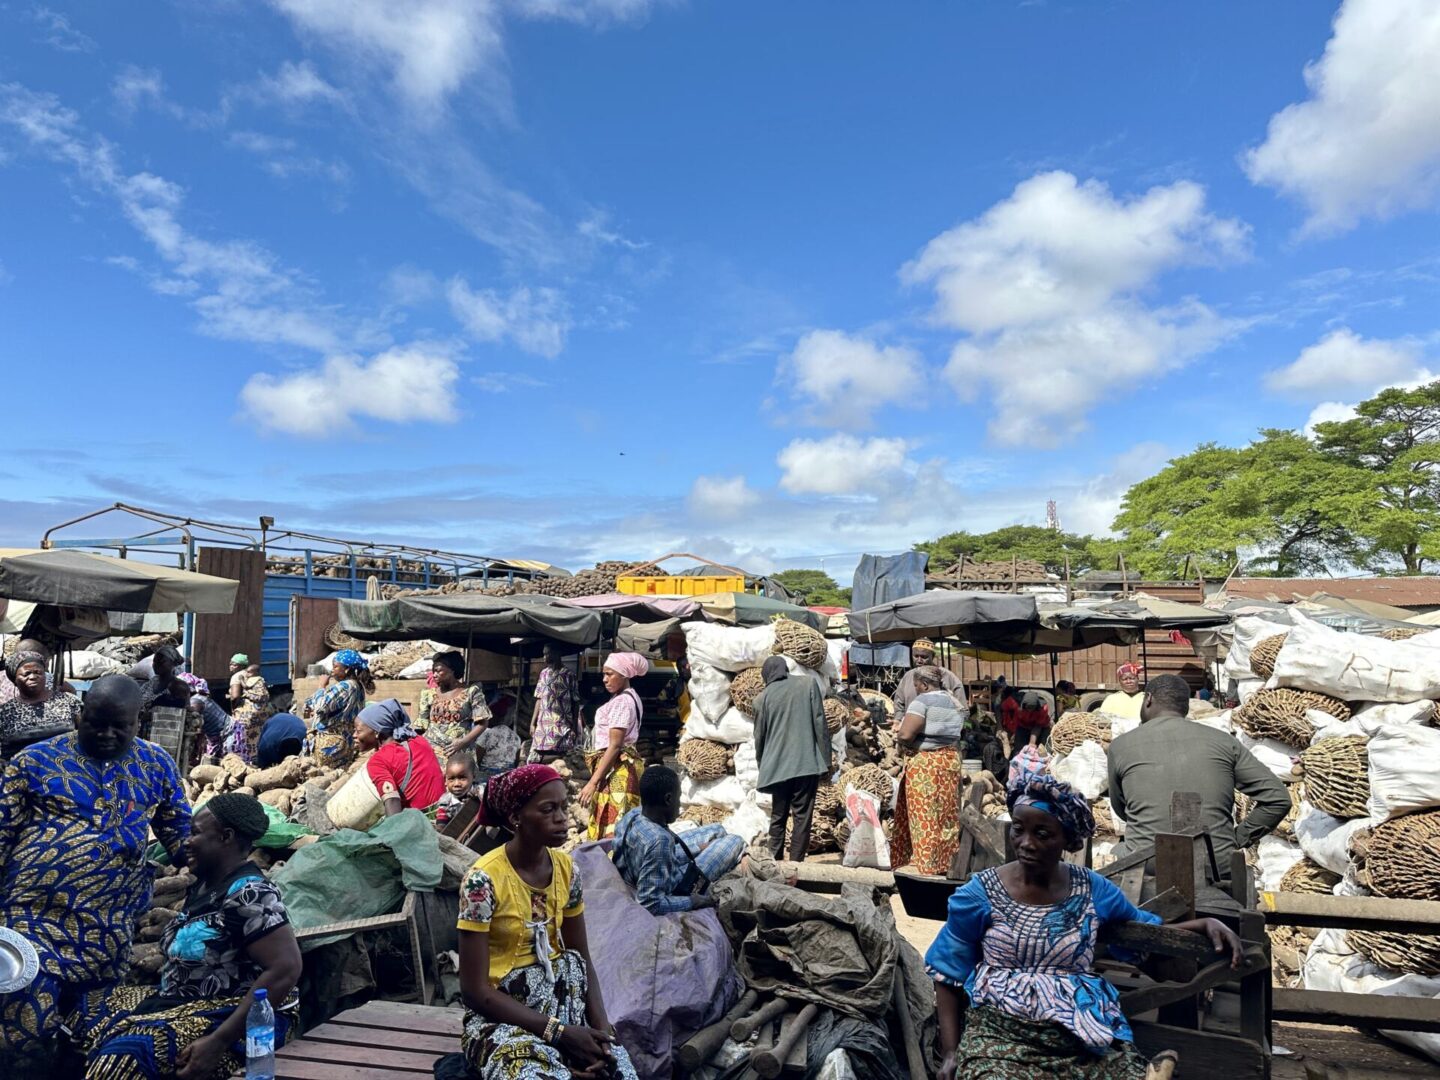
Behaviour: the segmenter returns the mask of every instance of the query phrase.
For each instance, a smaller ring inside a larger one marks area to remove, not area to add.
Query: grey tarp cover
[[[521,596],[495,597],[471,593],[459,593],[375,601],[343,599],[339,601],[339,621],[342,631],[362,640],[432,640],[458,647],[472,646],[502,653],[514,653],[513,638],[542,638],[579,646],[594,645],[600,637],[601,620],[598,614],[544,597]]]
[[[658,917],[643,909],[600,845],[583,845],[573,853],[584,894],[586,931],[609,1020],[613,1023],[642,1080],[671,1077],[674,1051],[701,1028],[719,1019],[739,996],[741,986],[729,940],[714,910]]]
[[[385,819],[367,832],[343,829],[302,848],[272,872],[271,879],[280,890],[293,928],[300,930],[394,913],[401,908],[406,891],[433,891],[441,882],[444,866],[434,825],[419,810],[409,809]],[[337,939],[341,935],[306,940],[303,947],[308,950]]]
[[[934,985],[925,974],[922,957],[896,931],[890,908],[876,906],[874,890],[847,882],[838,897],[814,894],[778,883],[731,876],[716,884],[712,891],[718,903],[721,918],[739,948],[741,974],[749,988],[820,1006],[823,1022],[810,1036],[809,1059],[818,1068],[815,1051],[823,1048],[824,1032],[833,1031],[835,1042],[856,1057],[857,1072],[866,1077],[899,1077],[906,1072],[889,1047],[902,1045],[897,1033],[887,1032],[887,1017],[893,1021],[893,986],[898,973],[911,1016],[932,1074],[937,1066]]]
[[[233,609],[239,582],[233,580],[144,562],[67,549],[46,550],[0,548],[0,597],[37,603],[124,612],[157,612],[230,614]]]
[[[920,552],[907,552],[897,556],[862,555],[853,577],[851,604],[852,610],[859,610],[924,592],[928,555]],[[910,667],[911,659],[908,647],[900,644],[874,645],[856,643],[849,651],[850,663],[895,667]]]
[[[1029,630],[1038,624],[1038,610],[1034,596],[972,591],[934,590],[850,612],[849,621],[851,635],[859,642],[907,642],[923,638],[959,638],[966,642],[982,646],[995,639],[1003,639]]]

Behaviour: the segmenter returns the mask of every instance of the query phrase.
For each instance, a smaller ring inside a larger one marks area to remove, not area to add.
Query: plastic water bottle
[[[275,1044],[274,1013],[265,988],[253,990],[253,999],[248,1012],[246,1026],[246,1061],[245,1080],[274,1080],[276,1071],[274,1050]]]

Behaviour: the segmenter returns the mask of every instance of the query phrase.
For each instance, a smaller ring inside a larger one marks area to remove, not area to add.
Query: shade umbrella
[[[49,605],[98,609],[102,611],[225,614],[232,612],[239,582],[230,579],[72,549],[0,549],[0,597]]]
[[[546,641],[584,648],[600,641],[601,615],[545,597],[531,596],[493,597],[475,592],[398,598],[378,601],[340,599],[338,619],[342,631],[364,641],[432,640],[458,647],[474,647],[514,655],[528,655]]]
[[[937,590],[913,595],[851,612],[848,619],[851,634],[858,641],[868,643],[911,642],[924,638],[960,638],[971,644],[987,647],[991,641],[1021,636],[1038,625],[1038,610],[1035,598],[1022,594]]]

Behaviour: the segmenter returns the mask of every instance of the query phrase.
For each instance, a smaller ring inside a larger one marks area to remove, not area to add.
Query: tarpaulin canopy
[[[1033,597],[1021,594],[938,590],[905,597],[852,612],[849,616],[850,632],[857,641],[866,643],[909,642],[922,638],[960,638],[969,643],[984,646],[993,640],[1005,640],[1031,631],[1038,625],[1038,609]]]
[[[805,607],[749,593],[725,592],[695,597],[707,616],[716,621],[741,626],[760,626],[772,621],[779,615],[806,624],[823,634],[826,624],[825,618]]]
[[[853,575],[851,608],[858,611],[912,596],[924,594],[928,554],[912,551],[893,556],[863,555]],[[903,644],[857,644],[850,649],[849,658],[852,664],[892,667],[908,666],[910,661],[909,649]]]
[[[338,620],[342,631],[362,640],[434,640],[457,647],[475,647],[508,654],[519,652],[525,639],[545,639],[583,648],[599,642],[601,615],[545,597],[527,596],[495,597],[473,593],[405,597],[377,601],[340,599]]]
[[[1186,630],[1222,625],[1231,621],[1231,615],[1197,605],[1181,603],[1143,594],[1129,598],[1114,600],[1094,605],[1071,605],[1042,609],[1044,623],[1059,629],[1093,627],[1127,627],[1137,629]]]
[[[0,597],[51,605],[99,609],[103,611],[227,614],[233,610],[238,584],[235,580],[176,569],[131,559],[123,559],[72,549],[0,549]]]
[[[698,617],[702,610],[701,605],[694,599],[686,597],[666,597],[631,595],[616,592],[591,596],[562,599],[559,603],[599,611],[616,611],[622,616],[636,623],[654,622]]]

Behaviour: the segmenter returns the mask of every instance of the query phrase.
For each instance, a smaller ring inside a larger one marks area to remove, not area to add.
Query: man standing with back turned
[[[1141,726],[1114,739],[1109,750],[1109,797],[1117,818],[1126,822],[1125,837],[1115,854],[1120,857],[1152,845],[1157,834],[1171,830],[1171,803],[1174,792],[1198,792],[1202,799],[1201,824],[1211,837],[1220,875],[1228,880],[1231,854],[1258,841],[1282,821],[1292,806],[1285,785],[1232,736],[1186,719],[1191,689],[1179,675],[1161,675],[1147,684],[1141,709]],[[1247,818],[1238,827],[1232,824],[1235,791],[1240,790],[1255,802]]]

